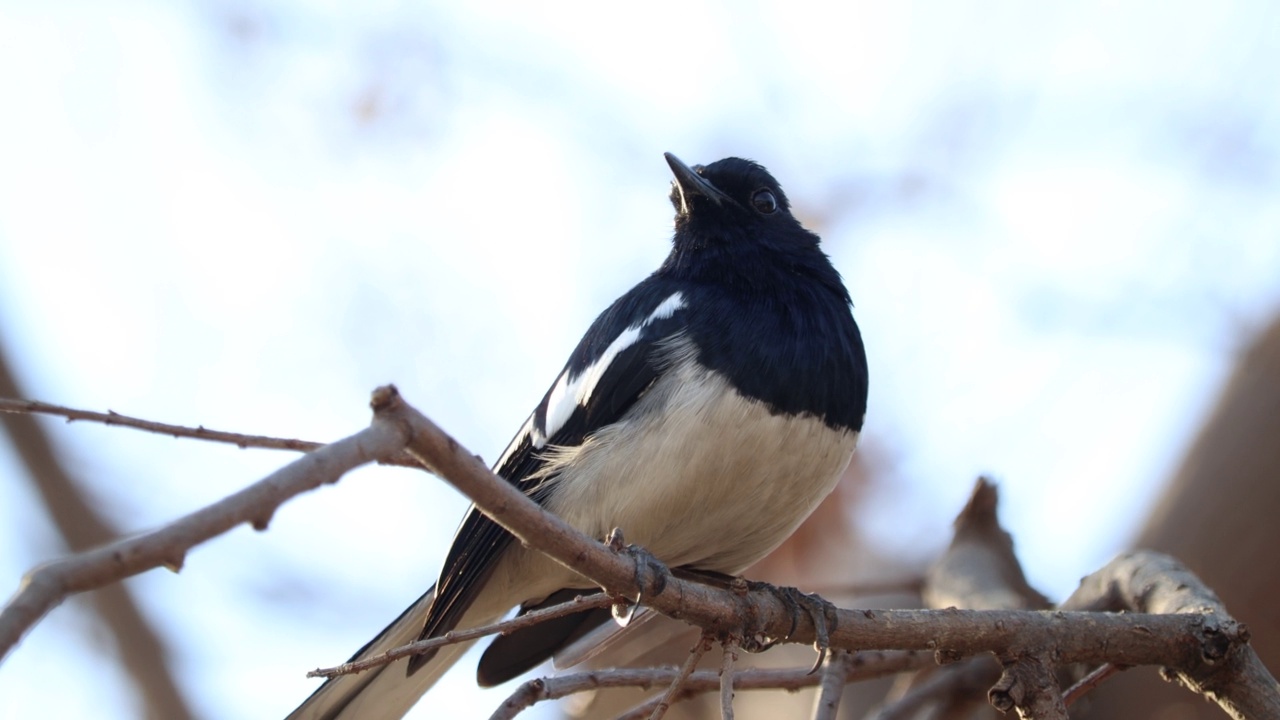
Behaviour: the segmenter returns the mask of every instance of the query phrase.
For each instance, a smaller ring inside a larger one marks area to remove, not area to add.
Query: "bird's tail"
[[[432,660],[411,676],[407,675],[408,657],[358,674],[339,676],[328,680],[288,716],[286,720],[391,720],[402,717],[466,651],[472,643],[461,643],[442,647]],[[424,625],[427,613],[434,599],[434,586],[399,616],[396,620],[356,653],[352,660],[367,658],[416,640]]]

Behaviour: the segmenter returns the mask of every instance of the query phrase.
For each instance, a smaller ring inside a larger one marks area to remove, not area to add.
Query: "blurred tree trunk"
[[[1184,562],[1218,593],[1232,614],[1251,628],[1253,647],[1270,669],[1280,668],[1280,572],[1275,560],[1275,550],[1280,547],[1280,378],[1280,314],[1243,354],[1217,405],[1133,545],[1168,552]],[[1185,691],[1161,680],[1154,668],[1135,669],[1111,681],[1095,693],[1087,711],[1078,716],[1090,720],[1149,718],[1156,720],[1195,720],[1225,717],[1222,711]]]
[[[136,602],[129,588],[117,582],[90,594],[93,608],[111,634],[116,658],[133,681],[148,720],[182,720],[194,716],[173,675],[169,660],[171,653],[166,642],[155,630]],[[35,417],[28,414],[0,413],[0,432],[9,434],[20,461],[24,464],[52,522],[71,551],[80,552],[120,538],[121,534],[80,489],[85,485],[65,467],[53,443]],[[0,342],[0,398],[28,398],[8,362],[4,345]]]

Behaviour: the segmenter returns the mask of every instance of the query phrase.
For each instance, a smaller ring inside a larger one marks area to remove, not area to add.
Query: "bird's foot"
[[[634,582],[639,591],[635,598],[620,598],[612,607],[613,618],[621,627],[626,627],[640,607],[644,595],[659,595],[665,588],[670,571],[668,567],[643,547],[631,544],[626,544],[620,528],[614,528],[606,539],[606,545],[614,552],[630,556],[634,565]]]
[[[724,589],[733,589],[736,584],[745,582],[742,578],[714,571],[685,567],[671,568],[671,573],[676,577],[701,583],[707,585]]]
[[[807,594],[794,587],[780,587],[761,582],[749,581],[748,588],[752,590],[763,590],[775,596],[788,610],[791,616],[791,628],[782,638],[767,638],[751,647],[743,647],[753,652],[760,652],[792,637],[797,630],[801,613],[805,613],[813,624],[815,633],[814,649],[819,653],[816,661],[809,673],[816,671],[824,662],[830,647],[830,634],[838,625],[837,607],[817,594]]]

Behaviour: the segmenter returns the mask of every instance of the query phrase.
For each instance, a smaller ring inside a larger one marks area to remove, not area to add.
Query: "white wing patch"
[[[534,446],[539,449],[544,447],[548,438],[554,436],[564,425],[576,409],[588,403],[598,383],[617,356],[638,341],[645,327],[657,321],[672,317],[677,311],[685,306],[683,295],[677,291],[664,300],[648,317],[624,330],[608,347],[598,360],[576,376],[572,376],[568,370],[561,374],[552,389],[548,398],[545,428],[545,434],[534,432]]]
[[[670,318],[678,310],[685,306],[684,298],[681,292],[674,293],[661,303],[646,320],[641,323],[639,328],[659,320]]]

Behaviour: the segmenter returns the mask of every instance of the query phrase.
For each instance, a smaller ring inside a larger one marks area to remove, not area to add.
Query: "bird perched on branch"
[[[592,324],[556,380],[495,465],[495,472],[588,536],[603,538],[615,527],[668,566],[735,575],[780,545],[832,490],[851,459],[864,418],[868,379],[864,349],[846,288],[814,235],[798,223],[778,182],[761,165],[735,157],[692,168],[667,153],[674,180],[670,198],[676,210],[672,251],[660,268],[608,307]],[[364,658],[415,640],[496,621],[515,606],[526,612],[592,586],[588,580],[530,549],[472,506],[460,525],[436,585],[355,656]],[[449,646],[367,672],[327,680],[290,719],[400,718],[466,650],[468,643]],[[502,683],[528,670],[609,617],[606,611],[588,611],[497,637],[479,662],[478,681],[484,687]]]

